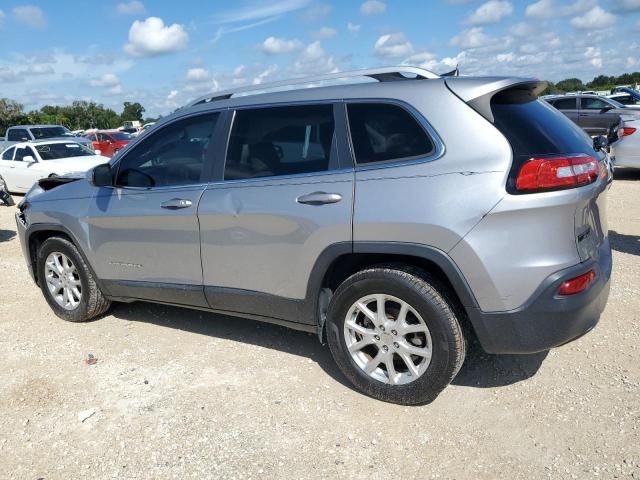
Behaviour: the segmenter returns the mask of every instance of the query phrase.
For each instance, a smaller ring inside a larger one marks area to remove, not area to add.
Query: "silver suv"
[[[329,76],[280,83],[211,94],[174,113],[124,149],[108,163],[94,168],[86,179],[59,178],[42,180],[22,199],[17,216],[19,235],[30,272],[57,316],[78,323],[105,313],[111,302],[151,301],[252,318],[318,334],[327,343],[339,368],[358,390],[381,400],[404,404],[423,404],[432,401],[452,380],[464,361],[467,341],[475,339],[490,353],[526,353],[546,350],[580,337],[595,326],[608,298],[611,258],[605,215],[605,194],[610,178],[604,152],[595,149],[590,138],[558,111],[536,98],[544,84],[535,80],[511,78],[444,78],[420,69],[401,67],[338,74],[353,82],[315,88],[290,88],[304,83],[330,80]],[[363,76],[377,81],[353,83]]]

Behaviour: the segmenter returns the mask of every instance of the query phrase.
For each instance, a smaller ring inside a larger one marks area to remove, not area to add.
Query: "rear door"
[[[212,308],[282,318],[300,323],[312,323],[317,320],[310,314],[299,315],[285,307],[275,309],[274,305],[293,305],[305,299],[312,268],[324,250],[337,243],[350,250],[352,237],[351,218],[353,194],[353,169],[347,158],[338,157],[334,107],[331,103],[239,109],[235,112],[225,164],[220,166],[217,180],[208,186],[201,200],[198,213],[201,227],[203,274],[206,296]]]
[[[612,110],[612,105],[602,99],[591,97],[580,97],[580,104],[581,102],[579,125],[590,135],[606,135],[610,126],[619,121],[620,115]]]
[[[202,113],[180,118],[159,128],[120,158],[114,166],[116,173],[114,187],[100,188],[88,212],[89,234],[93,256],[93,265],[99,278],[104,279],[112,295],[153,300],[184,305],[205,306],[202,282],[199,226],[197,216],[197,207],[208,180],[215,150],[215,139],[219,113]]]

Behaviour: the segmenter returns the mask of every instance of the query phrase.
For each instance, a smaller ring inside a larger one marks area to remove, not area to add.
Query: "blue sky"
[[[555,81],[574,75],[588,81],[597,74],[616,74],[640,70],[640,0],[454,0],[438,1],[402,0],[332,1],[322,0],[154,1],[149,0],[53,1],[0,1],[0,96],[16,99],[32,110],[46,104],[67,104],[75,99],[94,100],[120,111],[122,101],[140,101],[151,115],[166,114],[202,93],[243,84],[261,83],[284,78],[382,65],[412,64],[443,73],[459,64],[462,74],[474,75],[483,74],[534,76]]]

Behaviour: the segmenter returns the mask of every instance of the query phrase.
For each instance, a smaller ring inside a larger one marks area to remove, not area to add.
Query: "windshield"
[[[132,138],[130,134],[121,132],[116,132],[118,133],[109,133],[109,136],[114,140],[131,140]]]
[[[52,144],[37,145],[35,148],[43,160],[52,160],[71,157],[92,156],[96,154],[88,148],[78,143],[56,143]]]
[[[50,127],[36,127],[30,129],[35,139],[41,139],[58,137],[69,136],[74,137],[74,134],[64,127],[60,126],[52,126]]]

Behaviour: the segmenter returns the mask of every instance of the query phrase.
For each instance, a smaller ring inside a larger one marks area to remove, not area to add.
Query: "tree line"
[[[631,73],[626,73],[619,76],[613,76],[599,75],[589,82],[583,83],[579,78],[570,78],[562,80],[556,83],[548,82],[547,88],[542,94],[553,94],[577,91],[594,90],[610,90],[619,85],[634,85],[640,83],[640,72],[635,72]]]
[[[124,102],[122,111],[119,115],[113,110],[95,102],[78,100],[67,106],[56,106],[46,105],[38,110],[25,111],[23,104],[7,98],[0,98],[0,136],[3,136],[7,128],[14,125],[24,125],[47,124],[62,125],[72,130],[83,130],[91,128],[104,129],[111,129],[119,127],[126,121],[139,121],[144,123],[158,120],[154,118],[142,117],[146,109],[138,102]]]

